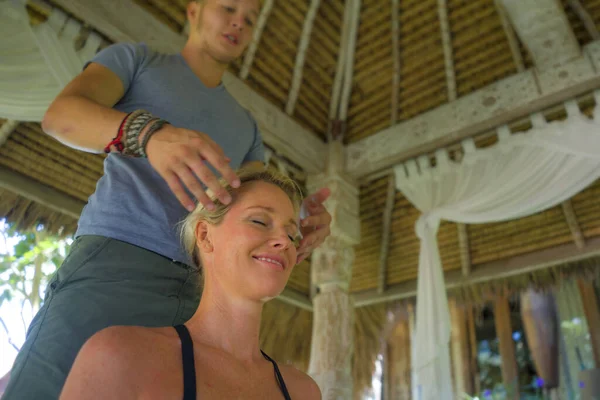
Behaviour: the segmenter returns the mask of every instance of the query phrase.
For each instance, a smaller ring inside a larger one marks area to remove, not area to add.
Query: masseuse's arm
[[[91,63],[85,70],[66,86],[49,107],[42,121],[42,127],[45,132],[71,147],[90,152],[101,152],[116,134],[121,123],[126,114],[112,108],[124,94],[124,87],[119,77],[109,69],[97,63]],[[163,178],[183,206],[191,210],[196,206],[185,190],[184,186],[202,203],[207,207],[212,203],[203,189],[201,182],[217,194],[221,202],[229,204],[229,195],[220,185],[217,178],[208,167],[204,160],[210,164],[232,185],[237,177],[222,149],[207,134],[166,124],[149,141],[146,150],[149,162]]]

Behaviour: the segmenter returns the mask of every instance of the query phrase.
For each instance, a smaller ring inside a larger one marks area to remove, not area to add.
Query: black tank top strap
[[[279,386],[284,396],[285,400],[291,400],[291,398],[288,391],[283,378],[281,374],[278,366],[276,362],[272,359],[265,353],[261,350],[262,355],[269,361],[273,364],[275,372],[276,379]]]
[[[179,325],[174,327],[180,337],[181,345],[183,369],[184,393],[183,400],[195,400],[197,395],[196,382],[196,377],[193,346],[193,342],[187,328],[185,325]]]

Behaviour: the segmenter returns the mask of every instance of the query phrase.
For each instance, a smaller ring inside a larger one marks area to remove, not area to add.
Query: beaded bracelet
[[[130,113],[122,120],[117,134],[109,144],[105,147],[104,152],[109,153],[113,147],[122,154],[136,157],[147,158],[146,149],[149,139],[168,122],[164,120],[155,117],[150,113],[144,110],[137,110]]]

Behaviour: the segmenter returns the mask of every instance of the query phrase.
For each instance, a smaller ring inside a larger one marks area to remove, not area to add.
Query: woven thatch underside
[[[8,191],[0,188],[0,218],[5,218],[10,223],[14,223],[18,231],[25,232],[42,224],[49,233],[63,236],[72,235],[75,231],[77,227],[77,219],[68,216]]]
[[[501,296],[511,297],[530,288],[538,290],[545,290],[558,286],[562,280],[581,278],[588,280],[596,280],[600,278],[600,257],[594,257],[588,259],[556,266],[507,278],[456,288],[449,291],[449,296],[455,297],[459,304],[480,306]]]

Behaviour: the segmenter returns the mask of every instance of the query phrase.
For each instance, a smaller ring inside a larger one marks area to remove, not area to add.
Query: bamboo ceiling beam
[[[328,137],[332,135],[332,121],[336,120],[338,111],[344,72],[344,68],[347,51],[346,43],[347,43],[349,33],[350,17],[350,7],[348,2],[345,2],[343,20],[340,36],[340,43],[338,56],[336,64],[336,71],[332,89],[331,100],[329,110],[329,121],[330,121],[327,133]]]
[[[471,264],[470,249],[467,228],[466,224],[458,223],[457,226],[461,264],[461,268],[463,276],[469,276],[471,272]]]
[[[508,41],[510,50],[515,64],[519,73],[525,70],[525,68],[518,40],[514,30],[509,20],[503,5],[501,4],[501,0],[494,0],[495,6],[499,16],[505,33]]]
[[[593,19],[583,6],[579,0],[567,0],[567,2],[582,22],[584,26],[594,41],[600,39],[600,34]]]
[[[293,114],[299,91],[302,80],[303,70],[305,59],[307,49],[309,45],[315,18],[320,5],[320,0],[311,0],[310,7],[304,21],[302,32],[296,55],[296,59],[293,73],[292,82],[286,106],[286,112],[289,116]]]
[[[562,203],[562,209],[567,223],[573,237],[573,240],[578,249],[583,249],[585,245],[585,240],[572,205],[572,201],[568,200]]]
[[[392,0],[392,48],[393,68],[392,89],[391,112],[391,118],[390,125],[395,125],[398,118],[398,102],[399,92],[400,70],[399,34],[400,30],[399,21],[399,0]]]
[[[243,80],[247,78],[260,42],[261,36],[274,4],[274,0],[266,0],[262,8],[253,33],[253,38],[246,52],[242,66],[240,70],[239,77]]]
[[[562,245],[513,257],[482,264],[472,271],[468,277],[464,277],[460,270],[445,272],[446,289],[452,289],[464,285],[469,285],[528,273],[558,265],[574,262],[593,257],[600,256],[600,236],[588,240],[584,249],[579,249],[573,244]],[[354,302],[356,307],[366,306],[386,302],[416,297],[417,281],[416,279],[388,287],[382,294],[377,293],[377,288],[354,293]]]
[[[20,122],[15,120],[6,120],[2,126],[0,128],[0,146],[2,146],[8,139],[8,138],[12,132],[16,129]]]
[[[347,40],[347,48],[344,69],[344,82],[341,96],[339,114],[339,119],[345,121],[347,117],[348,108],[353,81],[354,61],[354,56],[356,48],[356,42],[360,17],[361,0],[346,0],[351,7],[350,12],[350,29]]]
[[[457,96],[455,71],[454,70],[454,64],[452,50],[451,38],[449,26],[447,7],[447,0],[438,0],[438,14],[440,25],[444,55],[445,70],[446,76],[448,96],[449,101],[454,101]]]
[[[390,248],[391,224],[393,208],[394,208],[396,191],[395,182],[395,174],[390,174],[388,183],[385,207],[383,215],[383,221],[382,236],[380,250],[379,267],[378,292],[380,294],[384,292],[386,283],[387,267],[387,261]]]

